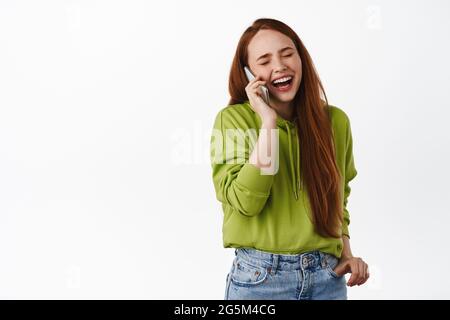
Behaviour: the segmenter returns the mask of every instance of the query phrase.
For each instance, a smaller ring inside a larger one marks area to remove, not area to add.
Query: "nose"
[[[274,72],[273,70],[274,74],[276,74],[281,73],[287,69],[287,67],[279,61],[275,63]]]

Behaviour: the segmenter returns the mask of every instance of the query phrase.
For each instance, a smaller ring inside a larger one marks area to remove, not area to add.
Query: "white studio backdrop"
[[[215,114],[228,103],[228,76],[237,41],[244,30],[257,18],[268,17],[284,21],[297,32],[313,58],[331,104],[341,107],[350,117],[353,132],[355,164],[358,170],[349,200],[351,243],[354,254],[363,258],[370,266],[371,278],[364,286],[348,288],[349,299],[450,299],[448,240],[449,217],[450,109],[450,43],[450,3],[444,0],[388,1],[251,1],[20,1],[0,0],[0,299],[223,299],[226,275],[230,268],[235,250],[222,248],[222,211],[214,192],[209,161],[209,140]]]

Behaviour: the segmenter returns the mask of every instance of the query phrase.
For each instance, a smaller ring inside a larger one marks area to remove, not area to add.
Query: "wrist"
[[[266,117],[262,119],[262,125],[260,126],[267,127],[276,127],[276,118],[270,117]]]
[[[341,259],[348,259],[353,258],[353,255],[350,253],[342,253],[341,255]]]

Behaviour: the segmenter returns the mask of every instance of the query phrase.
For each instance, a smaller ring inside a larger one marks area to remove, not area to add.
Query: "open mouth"
[[[292,76],[288,76],[286,77],[272,81],[271,83],[273,87],[280,91],[285,91],[289,90],[292,86],[293,78]]]

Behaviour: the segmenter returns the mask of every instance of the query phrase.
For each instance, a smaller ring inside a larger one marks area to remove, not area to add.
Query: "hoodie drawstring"
[[[298,199],[299,188],[300,184],[300,165],[299,160],[300,162],[299,145],[298,141],[297,139],[296,153],[297,157],[296,158],[296,171],[294,168],[294,162],[292,150],[293,145],[292,144],[290,127],[289,123],[285,122],[286,130],[287,128],[288,140],[289,158],[291,173],[291,178],[292,186],[294,191],[294,195],[296,200]]]

